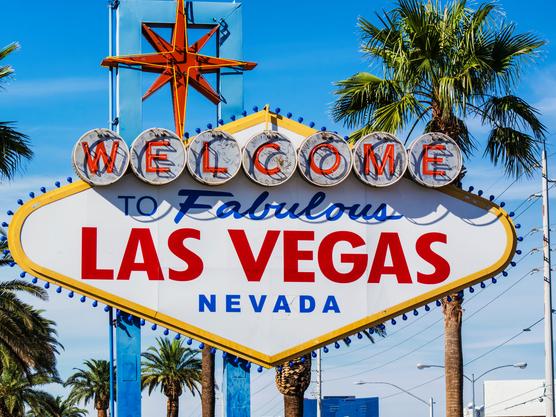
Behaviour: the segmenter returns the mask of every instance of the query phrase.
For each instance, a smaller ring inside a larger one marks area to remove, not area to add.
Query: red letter
[[[380,166],[378,163],[374,152],[371,144],[364,144],[364,171],[367,176],[370,172],[370,168],[369,159],[372,163],[374,168],[377,175],[383,175],[385,167],[388,162],[389,166],[389,170],[390,176],[394,174],[395,169],[394,162],[395,164],[394,155],[394,144],[387,144],[382,160],[382,164]]]
[[[108,157],[105,146],[104,141],[102,141],[95,146],[95,154],[94,159],[91,155],[90,149],[88,144],[83,142],[82,145],[86,158],[87,163],[89,170],[93,173],[98,173],[99,169],[99,161],[102,157],[103,162],[106,167],[106,172],[112,174],[113,170],[117,152],[119,147],[119,142],[115,141],[114,142],[111,150],[110,157]]]
[[[93,227],[83,227],[82,230],[82,279],[87,279],[112,280],[115,272],[111,269],[97,269],[97,228]]]
[[[352,266],[351,271],[343,273],[338,271],[335,267],[332,259],[334,247],[338,242],[343,241],[348,242],[352,248],[357,248],[365,245],[365,240],[355,233],[346,231],[338,231],[330,234],[325,237],[320,245],[318,253],[318,260],[320,268],[323,274],[330,280],[337,283],[349,283],[355,281],[360,278],[365,271],[368,258],[367,254],[350,254],[342,253],[340,257],[342,263],[350,263]]]
[[[153,166],[152,164],[154,159],[164,161],[168,159],[168,155],[163,153],[159,153],[153,154],[153,147],[162,146],[169,146],[170,142],[167,140],[160,140],[158,141],[152,141],[147,143],[146,156],[146,172],[151,172],[160,173],[167,172],[171,169],[169,167],[165,167]]]
[[[309,155],[310,168],[316,173],[322,175],[327,175],[332,173],[337,170],[340,164],[341,160],[340,154],[337,148],[331,144],[323,143],[314,147],[311,151]],[[326,148],[330,150],[334,155],[335,159],[334,163],[331,168],[326,169],[322,169],[315,164],[314,159],[314,154],[321,148]]]
[[[428,165],[429,163],[440,164],[445,160],[441,157],[430,157],[428,154],[429,150],[441,150],[441,151],[445,150],[445,145],[438,144],[440,145],[424,145],[423,149],[422,170],[424,175],[436,175],[441,176],[445,175],[445,170],[435,170],[437,169],[430,170]]]
[[[243,269],[248,281],[253,282],[260,282],[278,238],[280,232],[271,230],[267,231],[258,256],[256,259],[248,241],[244,230],[228,230],[231,239]]]
[[[117,278],[119,280],[129,280],[132,272],[139,271],[145,271],[149,280],[163,280],[162,271],[150,231],[148,228],[133,228],[130,233],[129,240],[125,250],[119,272]],[[143,262],[136,262],[136,256],[140,246],[143,259]]]
[[[314,282],[314,272],[305,272],[299,271],[299,260],[313,260],[313,251],[299,250],[298,243],[303,240],[310,241],[314,239],[314,231],[284,231],[284,247],[283,251],[284,261],[284,282]]]
[[[447,279],[450,273],[450,266],[447,260],[442,257],[432,250],[431,245],[433,242],[447,243],[447,237],[445,233],[430,232],[432,233],[427,233],[418,238],[416,245],[416,250],[419,256],[435,268],[434,272],[430,274],[424,274],[417,271],[417,282],[424,284],[438,284]]]
[[[177,271],[170,268],[169,271],[169,279],[176,281],[190,281],[200,276],[203,270],[203,263],[201,258],[196,254],[185,247],[184,243],[185,239],[189,238],[200,239],[200,231],[195,229],[186,228],[182,229],[179,229],[170,234],[168,241],[168,246],[171,252],[179,258],[187,263],[187,268],[182,271]]]
[[[204,172],[213,173],[227,173],[228,171],[226,167],[211,167],[210,165],[210,161],[209,157],[210,153],[210,146],[209,142],[204,142],[203,155],[203,170]]]
[[[275,143],[266,143],[258,147],[254,155],[254,167],[262,173],[270,176],[279,173],[281,170],[279,166],[270,169],[265,167],[259,160],[260,153],[266,148],[271,148],[276,150],[280,150],[280,146]]]
[[[380,235],[374,259],[371,268],[368,283],[379,283],[383,275],[395,275],[399,283],[407,284],[412,282],[408,267],[399,237],[397,233],[384,232]],[[386,255],[389,250],[392,261],[392,266],[385,266]]]

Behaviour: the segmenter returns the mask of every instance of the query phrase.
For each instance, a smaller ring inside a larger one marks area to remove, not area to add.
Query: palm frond
[[[538,142],[530,135],[514,129],[510,127],[495,127],[490,133],[484,155],[488,155],[491,161],[495,165],[502,165],[509,176],[519,177],[523,174],[528,175],[532,175],[537,164]]]
[[[335,85],[339,87],[335,93],[340,96],[335,103],[332,111],[332,115],[335,121],[343,121],[347,127],[353,127],[363,124],[369,124],[372,118],[374,111],[379,108],[397,101],[400,97],[402,92],[400,85],[393,81],[380,78],[366,72],[361,72],[347,79],[337,82]]]
[[[510,95],[499,97],[492,97],[485,102],[481,109],[482,122],[502,127],[510,127],[522,130],[531,131],[538,140],[543,139],[546,134],[546,128],[539,118],[540,112],[518,96]]]
[[[12,122],[0,122],[0,177],[11,179],[20,166],[23,159],[29,160],[33,155],[30,145],[28,136],[15,130]]]
[[[0,50],[0,60],[4,59],[7,56],[19,48],[19,44],[16,42],[14,42],[1,49]],[[0,66],[0,80],[12,74],[13,73],[13,69],[11,66],[7,65],[8,66]]]

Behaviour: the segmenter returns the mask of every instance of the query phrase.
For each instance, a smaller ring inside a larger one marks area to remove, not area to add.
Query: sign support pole
[[[322,359],[321,354],[321,349],[319,348],[316,353],[317,353],[317,406],[316,415],[317,417],[321,417],[322,415],[322,370],[321,363]]]
[[[109,399],[110,417],[115,417],[115,400],[114,396],[115,390],[114,371],[115,367],[114,358],[114,321],[113,308],[109,306],[109,357],[110,377],[109,381],[110,387]],[[108,77],[109,90],[108,102],[108,111],[109,115],[108,126],[112,131],[115,127],[114,102],[114,69],[110,67]],[[108,27],[109,31],[108,38],[108,50],[109,56],[113,55],[113,46],[114,42],[113,35],[114,11],[117,6],[117,1],[111,0],[108,4]]]
[[[224,417],[251,417],[250,406],[250,372],[245,361],[241,360],[237,361],[234,357],[227,354],[224,361],[223,400],[225,405],[224,410],[225,412]]]
[[[117,318],[116,341],[117,348],[116,352],[117,370],[116,374],[117,380],[117,417],[141,417],[141,366],[140,362],[141,354],[141,331],[140,320],[136,316],[122,314]]]
[[[223,388],[222,392],[223,400],[224,417],[250,417],[250,371],[243,360],[238,362],[240,363],[235,365],[228,354],[223,361]],[[218,119],[228,120],[232,116],[240,114],[243,110],[244,105],[243,100],[243,77],[241,72],[232,71],[231,73],[219,74],[218,79],[218,92],[227,98],[226,102],[222,102],[218,104],[217,113],[217,121],[216,125],[218,125]],[[219,32],[218,43],[218,55],[230,53],[234,54],[236,59],[242,59],[242,47],[230,46],[220,43],[221,35]],[[236,26],[240,31],[242,26],[241,13],[236,13]],[[222,79],[226,78],[225,89]]]
[[[549,216],[548,180],[546,149],[546,143],[543,141],[542,160],[542,178],[543,218],[543,241],[544,263],[544,326],[545,348],[545,378],[546,400],[546,417],[554,417],[555,410],[554,403],[554,372],[553,349],[553,332],[552,309],[551,276],[551,266]]]
[[[114,344],[114,329],[113,308],[109,306],[109,355],[110,377],[110,393],[109,397],[110,405],[110,417],[114,417],[115,416],[114,381]]]

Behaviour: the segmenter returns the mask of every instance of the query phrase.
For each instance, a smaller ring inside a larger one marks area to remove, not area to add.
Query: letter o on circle
[[[131,166],[134,173],[144,182],[155,185],[161,185],[169,183],[179,177],[185,168],[186,160],[185,146],[182,140],[174,133],[166,129],[160,128],[152,128],[144,131],[135,139],[131,147]]]
[[[347,178],[352,168],[353,160],[350,148],[347,142],[335,133],[329,132],[318,132],[304,139],[298,151],[298,164],[300,172],[305,179],[315,185],[323,187],[327,187],[337,185]]]
[[[218,185],[223,184],[232,179],[238,172],[241,166],[241,151],[238,143],[234,137],[223,131],[217,130],[208,130],[201,133],[193,138],[189,144],[187,152],[187,166],[189,171],[196,180],[202,183],[210,185]]]
[[[267,131],[256,134],[249,139],[243,150],[242,163],[244,171],[250,179],[259,184],[265,186],[277,186],[287,181],[295,172],[297,165],[297,155],[295,147],[291,140],[278,132]]]
[[[407,169],[408,161],[407,153],[405,148],[401,141],[392,134],[385,132],[374,132],[361,138],[355,145],[353,150],[354,158],[354,170],[358,178],[366,184],[376,187],[384,187],[392,185],[401,179]]]
[[[91,185],[98,186],[102,186],[112,184],[119,180],[126,172],[129,165],[130,157],[128,148],[124,140],[114,132],[110,130],[101,128],[88,131],[80,137],[73,148],[72,159],[74,169],[79,178]]]
[[[408,149],[409,161],[409,170],[414,180],[422,185],[433,188],[437,188],[445,186],[451,183],[457,179],[461,171],[463,163],[461,150],[455,141],[447,135],[437,132],[431,132],[423,135],[414,140]]]

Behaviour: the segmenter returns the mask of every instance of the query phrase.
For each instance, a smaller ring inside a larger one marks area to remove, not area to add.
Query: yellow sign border
[[[34,276],[112,306],[126,312],[140,317],[253,362],[268,367],[276,365],[369,327],[383,322],[438,299],[446,295],[455,293],[469,286],[500,273],[510,263],[516,248],[516,235],[514,227],[507,213],[492,202],[452,186],[437,190],[465,202],[484,209],[494,214],[503,224],[507,239],[507,243],[501,258],[489,267],[454,281],[447,285],[401,303],[311,340],[274,355],[267,355],[156,311],[129,301],[43,267],[32,262],[25,254],[21,245],[20,236],[26,218],[36,210],[53,202],[89,189],[93,187],[82,181],[73,183],[46,193],[27,202],[15,213],[8,230],[9,247],[14,260],[23,270]],[[312,134],[315,130],[278,115],[272,114],[265,110],[226,125],[220,128],[229,133],[234,133],[266,121],[304,136]]]

